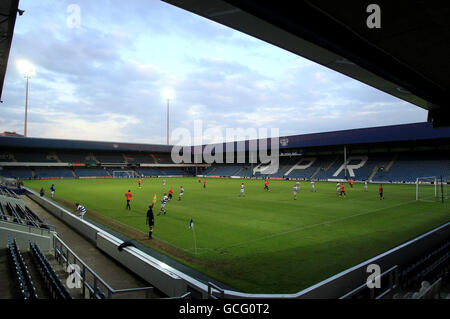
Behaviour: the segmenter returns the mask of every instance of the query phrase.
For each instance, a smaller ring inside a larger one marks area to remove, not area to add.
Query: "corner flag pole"
[[[197,254],[197,248],[196,241],[195,230],[193,227],[193,233],[194,241],[195,255]]]
[[[192,229],[193,233],[194,242],[195,256],[197,253],[197,249],[196,240],[195,231],[193,219],[191,219],[189,225],[189,229]]]

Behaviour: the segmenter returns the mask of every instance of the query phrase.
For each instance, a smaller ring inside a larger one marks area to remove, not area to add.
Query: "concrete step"
[[[1,248],[0,251],[0,299],[18,299],[22,298],[19,290],[17,282],[15,280],[16,278],[11,268],[11,263],[8,257],[8,252],[6,248]]]
[[[25,263],[29,272],[37,293],[38,297],[38,299],[50,299],[51,295],[43,279],[38,267],[35,262],[31,253],[32,252],[25,252],[21,249],[21,253]]]
[[[45,256],[53,268],[54,271],[64,286],[68,290],[71,295],[73,299],[84,299],[81,288],[69,288],[67,284],[67,280],[70,274],[66,271],[65,264],[61,265],[56,258],[51,254],[49,254]]]

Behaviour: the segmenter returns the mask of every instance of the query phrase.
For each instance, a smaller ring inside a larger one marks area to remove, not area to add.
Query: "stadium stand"
[[[143,163],[148,164],[156,164],[155,158],[151,155],[153,154],[144,154],[128,153],[130,154],[125,154],[126,159],[128,164],[139,164]]]
[[[35,176],[35,178],[39,179],[52,178],[74,178],[74,173],[72,169],[71,168],[57,167],[53,168],[41,167],[36,167],[38,168],[34,168]]]
[[[28,179],[32,179],[33,177],[33,173],[31,169],[30,168],[20,167],[1,167],[0,172],[0,176],[11,178]]]
[[[2,220],[16,223],[18,224],[31,226],[36,228],[40,228],[50,230],[50,226],[35,213],[34,213],[32,209],[26,206],[21,198],[17,196],[13,190],[5,186],[0,186],[0,220]]]
[[[30,242],[30,250],[35,261],[40,270],[40,273],[52,295],[52,299],[72,299],[72,297],[57,275],[47,259],[42,253],[37,245]]]
[[[19,150],[15,150],[13,154],[17,162],[37,162],[41,163],[50,162],[48,163],[55,162],[59,162],[58,157],[54,154],[48,153],[43,151],[33,150],[27,151]]]
[[[155,158],[155,163],[160,164],[171,164],[173,163],[171,158],[170,153],[165,153],[167,154],[161,153],[160,153],[151,154],[151,156]]]
[[[208,174],[206,175],[213,176],[233,176],[238,174],[236,173],[244,167],[244,165],[223,165],[221,164],[214,167],[217,168]]]
[[[94,164],[98,163],[91,157],[93,156],[88,156],[88,154],[82,151],[78,152],[64,151],[58,151],[58,156],[61,161],[61,162],[68,163],[79,163]]]
[[[262,178],[266,177],[323,180],[352,178],[356,181],[372,180],[378,182],[414,182],[420,170],[420,176],[443,176],[444,180],[450,176],[449,152],[448,143],[450,131],[445,129],[433,130],[430,123],[415,123],[410,124],[292,136],[283,139],[284,143],[280,147],[279,170],[268,177],[261,169],[260,163],[213,164],[209,167],[182,168],[169,166],[173,164],[171,157],[171,146],[134,144],[121,145],[116,143],[39,139],[27,139],[19,137],[0,137],[0,145],[4,149],[0,155],[0,176],[25,179],[44,178],[110,177],[113,170],[133,170],[142,176],[165,176],[169,175],[182,176],[200,174],[208,176],[234,176]],[[348,174],[344,168],[344,147],[346,147]],[[24,160],[28,165],[20,165]],[[150,163],[151,167],[142,167]],[[296,165],[304,166],[295,168]]]
[[[426,154],[400,154],[389,170],[378,170],[374,177],[372,179],[375,181],[384,181],[407,182],[415,182],[419,171],[422,176],[442,176],[444,171],[444,173],[448,172],[449,158],[442,155],[430,153]]]
[[[164,174],[162,175],[173,176],[185,176],[189,174],[189,173],[182,168],[161,168],[160,171]]]
[[[448,282],[450,278],[450,263],[448,262],[450,258],[450,242],[447,241],[433,248],[427,253],[412,261],[404,264],[395,266],[380,275],[380,285],[381,289],[370,289],[365,282],[340,298],[342,299],[440,299],[446,296],[449,291]]]
[[[111,177],[111,176],[106,169],[102,168],[83,168],[75,167],[74,170],[76,175],[81,178],[86,177]]]
[[[154,168],[137,168],[136,170],[138,174],[142,175],[146,177],[159,176],[163,175],[163,174],[160,169]]]
[[[1,152],[0,155],[0,162],[12,162],[16,161],[13,154],[9,152]]]
[[[8,238],[8,247],[9,255],[16,279],[18,284],[18,288],[20,291],[23,299],[36,299],[38,298],[36,290],[27,267],[20,252],[16,241],[12,242],[10,238]]]
[[[123,163],[124,164],[126,160],[122,153],[95,153],[95,157],[99,162],[103,164],[104,163],[121,164]]]

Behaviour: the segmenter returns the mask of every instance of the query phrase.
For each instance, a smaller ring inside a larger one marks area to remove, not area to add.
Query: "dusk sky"
[[[170,102],[171,114],[171,129],[186,128],[193,132],[194,120],[202,120],[203,128],[214,127],[225,134],[225,128],[278,128],[280,136],[426,121],[426,111],[289,52],[158,0],[99,1],[21,0],[18,7],[26,12],[17,18],[3,91],[0,120],[0,131],[14,131],[23,134],[25,102],[25,80],[17,65],[19,60],[28,60],[34,65],[36,73],[30,80],[28,119],[28,137],[36,137],[160,144],[166,143],[166,102],[162,94],[164,88],[173,88],[174,96]],[[203,136],[203,143],[221,142],[220,134]],[[79,20],[73,18],[74,8],[80,8]]]

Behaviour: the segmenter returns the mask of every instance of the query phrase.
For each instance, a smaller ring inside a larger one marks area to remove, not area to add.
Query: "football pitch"
[[[294,181],[270,180],[270,191],[265,191],[263,180],[222,179],[208,178],[205,190],[197,178],[166,178],[166,185],[163,189],[163,178],[144,178],[140,189],[136,179],[102,179],[36,180],[24,181],[24,185],[38,191],[43,187],[48,198],[51,184],[56,185],[55,199],[66,206],[70,203],[80,202],[88,211],[87,217],[105,224],[105,218],[97,218],[98,214],[116,223],[107,226],[122,232],[127,228],[140,235],[135,239],[240,291],[252,293],[294,293],[398,245],[450,220],[450,208],[448,202],[428,202],[416,201],[415,185],[403,185],[383,184],[385,199],[380,200],[378,193],[379,184],[369,184],[368,192],[364,192],[364,185],[355,183],[352,189],[346,182],[346,196],[337,196],[335,182],[316,182],[316,192],[312,192],[311,183],[303,181],[295,201],[293,194]],[[146,211],[156,193],[157,199],[154,211],[155,218],[154,239],[147,240]],[[158,216],[162,197],[173,186],[174,198],[166,204],[167,214]],[[130,210],[126,210],[126,200],[124,195],[129,189],[133,193]],[[239,197],[241,182],[245,184],[245,197]],[[184,189],[184,194],[180,202],[178,196],[181,185]],[[189,229],[189,223],[192,218],[195,227]],[[69,205],[71,212],[76,208]],[[119,229],[113,225],[123,225]]]

